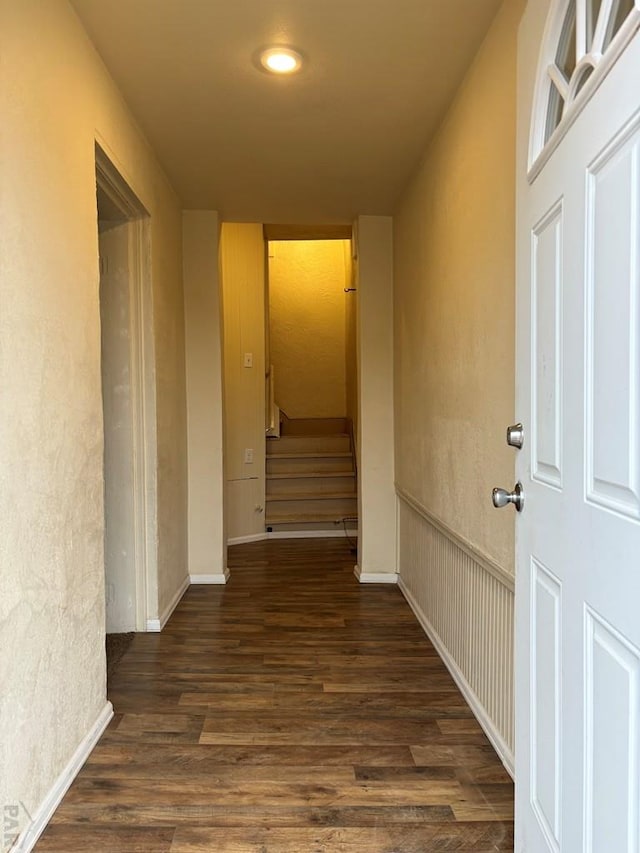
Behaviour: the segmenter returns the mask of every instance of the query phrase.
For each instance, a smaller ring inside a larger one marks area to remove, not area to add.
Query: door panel
[[[519,454],[515,471],[525,487],[525,509],[517,518],[516,639],[516,853],[640,853],[640,108],[640,38],[636,34],[532,183],[521,182],[519,193],[518,361],[517,418],[530,428],[531,440]]]
[[[532,410],[533,476],[539,481],[558,487],[562,485],[561,461],[562,401],[561,387],[562,373],[562,253],[563,209],[560,203],[555,205],[533,232],[532,259],[532,337],[535,369],[532,378]]]
[[[534,559],[532,563],[532,620],[531,665],[532,681],[531,688],[532,704],[531,759],[531,798],[536,815],[550,848],[555,851],[559,850],[561,817],[561,728],[562,713],[561,692],[561,586],[558,580],[549,570]]]
[[[639,464],[640,420],[639,415],[640,397],[638,335],[638,273],[639,269],[638,210],[640,133],[636,129],[631,137],[615,143],[589,172],[587,203],[587,383],[587,492],[589,500],[634,518],[640,518]]]
[[[587,852],[609,850],[624,853],[637,853],[639,837],[638,816],[638,786],[640,779],[640,725],[639,689],[640,659],[637,653],[612,626],[608,625],[588,607],[585,614],[585,641],[586,663],[585,696],[585,756],[586,760],[585,799],[585,848]]]

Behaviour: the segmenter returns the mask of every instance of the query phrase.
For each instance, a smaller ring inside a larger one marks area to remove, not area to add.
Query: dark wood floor
[[[117,713],[37,845],[36,851],[123,853],[197,853],[426,853],[433,851],[488,853],[513,850],[513,785],[397,587],[359,585],[352,574],[353,559],[343,539],[275,541],[230,549],[231,580],[227,587],[190,587],[162,634],[139,634],[117,667],[108,692]]]

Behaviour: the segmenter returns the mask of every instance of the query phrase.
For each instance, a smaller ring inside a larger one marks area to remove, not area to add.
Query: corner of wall
[[[393,345],[393,222],[390,217],[360,216],[357,222],[358,364],[359,410],[358,414],[359,486],[359,517],[358,562],[363,576],[396,574],[396,501],[394,483]]]
[[[190,576],[222,576],[226,567],[226,546],[224,536],[223,501],[224,482],[223,463],[223,416],[221,314],[218,260],[219,249],[218,240],[219,228],[218,215],[216,211],[183,210],[183,254],[187,391],[188,474],[188,568]]]

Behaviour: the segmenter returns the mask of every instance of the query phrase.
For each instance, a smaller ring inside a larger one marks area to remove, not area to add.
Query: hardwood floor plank
[[[133,744],[114,744],[103,739],[90,756],[86,766],[93,764],[131,764],[142,763],[159,765],[159,770],[172,764],[185,764],[199,769],[224,764],[257,766],[262,764],[275,765],[298,765],[303,767],[311,765],[366,766],[415,766],[409,747],[396,745],[388,746],[299,746],[268,745],[264,746],[225,746]]]
[[[493,765],[497,756],[489,744],[481,746],[451,745],[437,744],[418,745],[412,746],[411,750],[415,763],[419,766],[427,766],[434,765],[467,767]]]
[[[429,740],[440,735],[434,720],[421,721],[405,720],[399,733],[396,719],[362,719],[355,721],[351,718],[330,715],[318,716],[263,713],[258,718],[254,715],[249,719],[244,714],[228,715],[217,714],[205,719],[200,742],[209,744],[232,743],[263,743],[348,745],[397,744],[414,744]]]
[[[290,807],[286,808],[262,806],[258,810],[252,806],[239,807],[204,805],[147,805],[113,806],[103,803],[91,803],[69,804],[53,818],[56,823],[70,823],[81,822],[113,824],[140,824],[148,826],[176,826],[181,825],[215,827],[304,827],[343,826],[347,827],[394,826],[400,824],[421,825],[425,823],[444,823],[456,820],[450,806],[398,806]]]
[[[468,719],[471,713],[466,704],[451,704],[451,694],[447,692],[431,692],[420,697],[420,702],[416,701],[415,693],[334,693],[306,691],[284,693],[280,691],[268,697],[260,697],[263,701],[261,707],[282,712],[288,711],[297,715],[337,714],[344,717],[355,716],[361,719],[368,719],[384,717],[396,719],[435,720],[438,724],[438,732],[442,739],[455,737],[459,738],[479,736],[485,744],[484,734],[475,730],[469,735],[463,731],[443,734],[439,724],[443,718]],[[220,711],[224,710],[221,700],[233,703],[235,697],[208,692],[186,692],[180,695],[179,706]],[[242,702],[259,698],[235,694],[238,700],[237,711],[243,711]]]
[[[141,802],[161,806],[187,805],[252,806],[258,809],[264,806],[296,807],[311,806],[394,806],[399,804],[415,806],[485,807],[489,810],[492,806],[471,795],[466,787],[454,780],[424,780],[383,785],[349,783],[327,784],[311,780],[299,782],[257,781],[238,782],[186,777],[171,779],[157,776],[152,779],[123,778],[93,779],[79,775],[64,799],[68,803],[100,802],[107,798],[127,806],[136,805]]]
[[[277,765],[236,765],[228,764],[218,765],[207,763],[206,768],[182,764],[162,765],[162,785],[176,784],[181,785],[186,779],[187,785],[193,782],[199,785],[232,785],[268,782],[291,784],[307,784],[337,786],[355,784],[356,776],[353,766]],[[140,780],[154,783],[158,776],[158,763],[145,764],[136,762],[122,767],[100,764],[87,765],[81,770],[82,780]],[[448,779],[458,782],[454,772]]]
[[[252,829],[225,829],[177,828],[170,853],[202,853],[214,850],[218,853],[303,853],[324,853],[329,850],[344,853],[424,853],[428,851],[455,851],[459,853],[491,853],[512,849],[512,840],[507,838],[504,830],[502,839],[497,833],[484,839],[464,824],[447,824],[444,832],[433,826],[413,827],[393,827],[357,828],[267,829],[259,827]]]
[[[228,552],[232,575],[227,587],[191,586],[161,634],[138,634],[116,668],[107,689],[117,712],[36,846],[36,851],[122,853],[392,853],[500,853],[513,850],[513,785],[452,679],[397,588],[359,585],[353,575],[352,557],[344,540],[280,540],[236,546]]]
[[[169,853],[172,849],[172,842],[175,831],[174,827],[160,827],[104,825],[99,824],[88,826],[84,822],[77,824],[67,824],[55,823],[49,826],[36,846],[39,853],[70,853],[70,851],[88,851],[98,850],[102,853]]]

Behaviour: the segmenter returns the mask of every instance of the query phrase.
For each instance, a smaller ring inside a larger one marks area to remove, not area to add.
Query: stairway
[[[283,421],[280,438],[268,437],[266,449],[266,526],[268,531],[331,531],[341,533],[346,528],[353,535],[357,529],[357,491],[355,458],[348,421],[341,419],[301,419]]]

